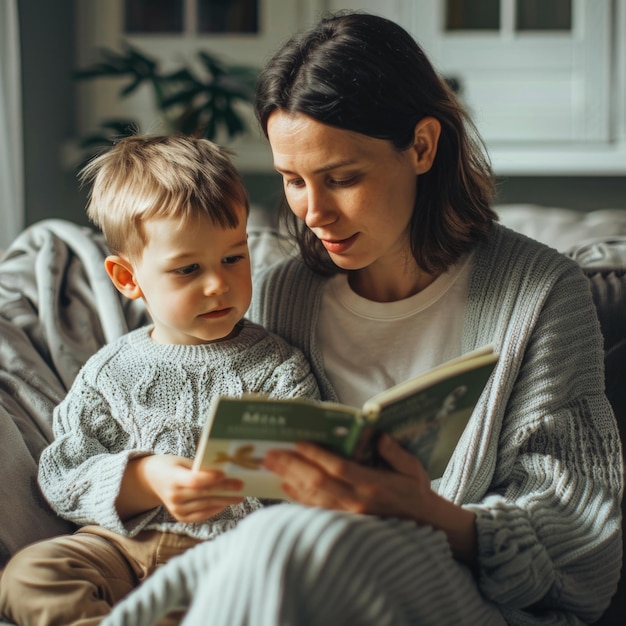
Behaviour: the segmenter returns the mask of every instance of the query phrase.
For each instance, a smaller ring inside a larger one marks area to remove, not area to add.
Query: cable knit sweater
[[[232,527],[248,513],[261,507],[259,499],[247,498],[239,505],[229,507],[207,522],[191,524],[179,523],[161,506],[125,522],[117,515],[115,504],[126,465],[130,459],[149,454],[173,454],[193,459],[197,441],[213,397],[219,394],[240,395],[245,392],[259,392],[278,397],[319,397],[319,392],[309,366],[301,352],[256,324],[244,320],[241,332],[234,339],[203,345],[166,345],[154,343],[149,336],[150,327],[140,328],[103,347],[82,368],[63,402],[55,410],[53,424],[55,440],[42,454],[39,466],[39,481],[45,496],[58,514],[78,524],[98,524],[120,534],[133,536],[143,529],[154,529],[184,534],[201,539],[209,539]]]
[[[620,443],[615,420],[604,393],[602,340],[589,287],[577,264],[552,249],[495,224],[488,242],[476,248],[461,345],[464,352],[491,342],[502,354],[496,370],[442,478],[432,485],[445,497],[477,513],[479,585],[485,597],[499,606],[507,621],[514,624],[541,623],[551,615],[554,622],[594,621],[607,605],[616,588],[621,562],[620,499],[623,487]],[[302,349],[310,360],[325,400],[337,398],[324,372],[321,348],[316,342],[316,329],[324,278],[311,273],[298,258],[274,266],[257,281],[250,317]],[[406,336],[406,349],[411,350],[411,338]]]

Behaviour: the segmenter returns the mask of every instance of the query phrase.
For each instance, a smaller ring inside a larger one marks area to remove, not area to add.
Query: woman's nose
[[[331,200],[328,195],[310,186],[307,195],[307,203],[304,221],[309,228],[313,228],[325,226],[336,221],[336,214]]]

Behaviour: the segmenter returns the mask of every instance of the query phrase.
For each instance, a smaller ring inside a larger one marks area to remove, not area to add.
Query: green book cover
[[[240,398],[218,397],[200,440],[193,469],[216,468],[222,469],[227,475],[241,479],[245,485],[243,494],[266,498],[286,498],[277,476],[263,467],[262,458],[269,449],[292,448],[296,441],[309,441],[314,442],[344,456],[350,456],[360,432],[363,421],[358,409],[332,403],[323,403],[301,399],[281,400],[252,395]]]
[[[269,449],[292,448],[296,441],[311,441],[341,455],[368,464],[379,465],[375,443],[379,432],[387,432],[420,460],[433,480],[441,476],[498,360],[498,355],[486,347],[460,357],[393,387],[371,398],[359,409],[341,404],[300,399],[275,399],[257,395],[247,395],[240,398],[220,397],[216,400],[199,442],[193,469],[220,468],[228,475],[243,480],[245,487],[240,494],[268,498],[286,498],[277,476],[263,468],[262,459]]]

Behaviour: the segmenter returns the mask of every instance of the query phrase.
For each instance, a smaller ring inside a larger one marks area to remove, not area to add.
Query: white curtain
[[[17,0],[0,0],[0,250],[4,250],[24,226],[24,198],[21,87],[19,35]]]

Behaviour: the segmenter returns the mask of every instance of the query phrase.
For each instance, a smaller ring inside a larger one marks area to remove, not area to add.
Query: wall
[[[562,206],[582,211],[609,208],[617,208],[626,209],[626,176],[592,177],[581,176],[571,177],[563,177],[545,176],[533,177],[522,176],[499,178],[497,202],[502,204],[513,203],[524,203],[539,204],[545,206]]]
[[[86,223],[84,215],[84,193],[79,190],[75,171],[62,161],[62,150],[75,136],[75,84],[70,76],[74,67],[75,15],[74,0],[19,0],[21,26],[25,153],[26,223],[30,224],[41,219],[55,217]],[[626,177],[509,177],[499,179],[499,201],[503,203],[517,202],[569,207],[582,210],[593,208],[619,207],[626,208]],[[272,208],[278,201],[280,194],[280,180],[275,174],[246,174],[245,178],[253,202]]]
[[[74,86],[71,75],[74,65],[74,0],[20,0],[18,4],[21,42],[23,87],[25,173],[25,220],[27,224],[50,217],[62,217],[85,223],[82,196],[78,189],[75,172],[62,164],[61,150],[74,135]]]

